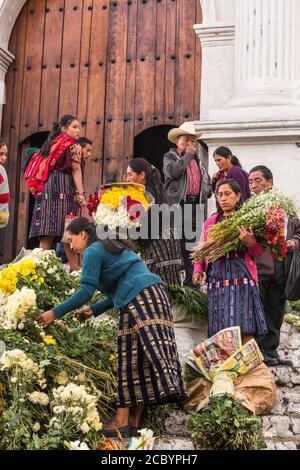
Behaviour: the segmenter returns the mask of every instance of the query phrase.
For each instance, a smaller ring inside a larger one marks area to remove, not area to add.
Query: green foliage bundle
[[[208,405],[204,407],[202,411],[196,414],[192,415],[188,422],[188,428],[195,445],[198,449],[221,450],[256,450],[264,448],[265,444],[261,437],[262,433],[262,425],[261,420],[242,405],[240,400],[234,400],[227,395],[211,397]]]
[[[166,434],[165,422],[173,410],[174,411],[180,409],[178,405],[173,403],[163,404],[165,405],[155,406],[151,406],[147,407],[144,413],[142,423],[142,427],[144,428],[153,429],[155,437],[161,437]]]
[[[293,311],[300,312],[300,300],[296,300],[298,301],[290,301],[290,305]]]
[[[290,314],[286,314],[284,317],[284,319],[286,322],[291,324],[295,326],[296,328],[300,328],[300,315]]]
[[[166,284],[166,290],[168,294],[172,308],[176,309],[176,312],[179,318],[182,319],[186,318],[191,313],[194,321],[200,323],[207,320],[208,314],[208,306],[207,295],[198,289],[194,289],[189,287],[170,284]]]

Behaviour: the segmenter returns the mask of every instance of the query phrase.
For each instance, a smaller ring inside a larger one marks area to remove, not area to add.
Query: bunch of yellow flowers
[[[127,185],[129,186],[123,187],[113,186],[112,188],[105,191],[101,198],[101,203],[110,205],[115,208],[115,209],[119,207],[122,199],[130,197],[132,200],[137,201],[147,210],[149,206],[149,203],[145,195],[143,187],[141,188],[134,186]]]
[[[26,277],[36,274],[36,264],[30,259],[25,259],[15,264],[11,264],[5,268],[0,272],[0,288],[5,295],[10,295],[14,293],[17,287],[18,278],[18,274]]]

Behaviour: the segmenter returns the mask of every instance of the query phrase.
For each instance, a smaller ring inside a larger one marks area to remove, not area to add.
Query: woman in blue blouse
[[[95,226],[84,217],[73,219],[67,230],[71,247],[78,253],[83,253],[83,266],[79,290],[66,301],[52,310],[39,315],[38,321],[41,326],[46,327],[56,319],[86,304],[97,289],[105,294],[107,298],[81,310],[87,316],[97,316],[113,307],[120,309],[117,350],[118,385],[117,412],[114,420],[101,431],[107,436],[115,436],[117,428],[125,438],[136,433],[145,405],[162,403],[168,401],[186,399],[186,394],[174,334],[170,304],[160,277],[150,272],[142,260],[131,248],[127,241],[106,239],[101,241],[97,238]]]

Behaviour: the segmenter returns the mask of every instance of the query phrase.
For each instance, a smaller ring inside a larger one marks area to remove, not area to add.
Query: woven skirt
[[[172,318],[169,301],[164,288],[162,284],[156,284],[142,290],[135,299],[128,304],[120,313],[120,318],[118,332],[118,389],[117,406],[123,408],[141,405],[156,404],[173,401],[178,401],[186,399],[186,391],[184,383],[175,340]]]
[[[151,241],[149,246],[144,256],[144,260],[146,265],[151,272],[158,275],[166,283],[181,285],[181,273],[184,269],[184,268],[181,256],[181,249],[180,240],[175,239],[171,233],[171,238],[167,239],[163,238]]]
[[[239,258],[235,259],[229,259],[223,258],[212,263],[208,271],[208,297],[209,319],[209,336],[212,336],[222,329],[234,326],[240,326],[242,333],[265,335],[268,331],[262,304],[260,297],[258,283],[252,279],[243,259]]]
[[[45,236],[57,236],[60,240],[64,232],[65,217],[73,213],[75,216],[79,214],[79,206],[75,200],[75,196],[76,190],[73,179],[71,174],[65,173],[58,171],[53,171],[46,182],[42,191],[38,193],[36,198],[31,225],[30,238]]]

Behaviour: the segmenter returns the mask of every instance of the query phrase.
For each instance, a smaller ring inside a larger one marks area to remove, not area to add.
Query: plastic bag
[[[286,299],[291,301],[300,300],[300,251],[295,250],[291,256],[291,260],[289,266],[285,292]]]

